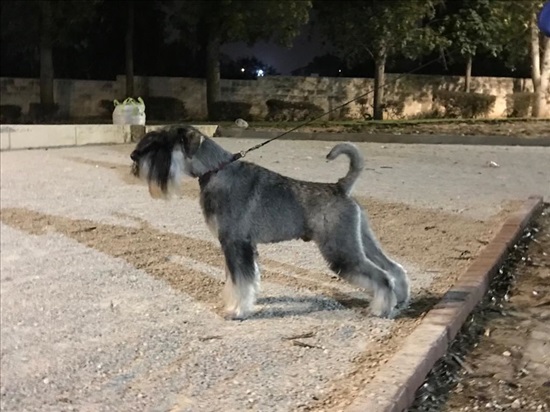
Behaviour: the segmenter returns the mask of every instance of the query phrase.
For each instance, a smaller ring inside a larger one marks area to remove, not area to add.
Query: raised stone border
[[[403,134],[399,135],[379,133],[375,134],[363,133],[358,132],[354,133],[344,132],[340,133],[318,132],[293,132],[280,138],[282,140],[302,140],[335,141],[366,142],[388,144],[392,143],[407,144],[449,144],[472,145],[491,145],[514,146],[550,146],[550,135],[533,137],[507,136],[436,135],[416,134]],[[225,128],[219,127],[217,134],[221,137],[250,138],[267,139],[275,137],[283,132],[256,130],[247,130],[235,128]]]
[[[119,144],[137,141],[147,132],[162,126],[139,126],[102,124],[98,125],[77,124],[71,125],[8,125],[0,125],[0,150],[12,150],[77,146],[95,144]],[[193,125],[208,136],[213,137],[218,125]]]
[[[509,251],[513,247],[532,218],[543,206],[542,196],[531,196],[524,203],[520,209],[509,217],[493,239],[447,292],[436,306],[430,310],[415,329],[405,340],[402,346],[370,383],[365,387],[345,412],[402,412],[413,403],[416,391],[423,383],[426,377],[439,358],[443,356],[465,321],[487,291],[491,280],[505,259]]]
[[[0,125],[0,150],[9,150],[47,148],[87,145],[94,144],[120,144],[138,141],[147,132],[162,127],[154,125],[142,126],[127,126],[103,124],[93,125],[82,124],[70,125],[7,125]],[[301,140],[367,142],[387,144],[393,143],[408,144],[447,144],[480,145],[528,146],[543,146],[550,147],[550,136],[529,137],[507,136],[464,136],[442,135],[404,135],[355,133],[301,132],[294,132],[284,136],[281,140]],[[282,132],[245,130],[237,128],[222,128],[217,125],[193,125],[210,137],[216,136],[223,137],[269,139],[281,134]]]

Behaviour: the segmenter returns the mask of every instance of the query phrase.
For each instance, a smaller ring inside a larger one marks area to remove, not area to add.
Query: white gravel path
[[[244,322],[227,322],[217,315],[208,302],[196,299],[161,278],[106,249],[97,250],[58,228],[55,222],[36,235],[24,229],[28,210],[47,221],[46,214],[67,222],[85,219],[126,234],[129,227],[140,231],[140,222],[146,222],[158,232],[178,236],[182,243],[182,253],[171,253],[165,259],[185,271],[192,268],[206,278],[221,279],[223,271],[217,264],[187,256],[183,246],[194,239],[216,248],[216,243],[202,220],[197,200],[191,196],[172,202],[153,201],[143,186],[128,184],[116,165],[127,165],[131,146],[124,145],[9,152],[1,152],[1,201],[2,213],[1,235],[1,408],[7,411],[242,411],[290,411],[314,401],[328,392],[332,381],[347,376],[355,357],[389,334],[395,321],[377,319],[306,287],[266,278],[259,304],[259,316]],[[537,193],[550,198],[550,148],[389,145],[359,144],[366,156],[368,168],[354,192],[379,202],[389,202],[454,214],[461,218],[485,220],[499,212],[504,202]],[[343,158],[331,165],[323,161],[331,143],[279,141],[251,155],[248,159],[297,178],[333,182],[348,168]],[[352,298],[369,299],[365,294],[331,278],[314,246],[299,241],[261,247],[261,256],[283,266],[281,276],[338,290]],[[402,256],[412,275],[414,294],[429,287],[435,275],[412,255]],[[250,146],[258,141],[217,139],[232,151]],[[501,165],[497,169],[485,166],[491,160]],[[286,338],[306,334],[298,340]],[[384,216],[387,225],[394,217]],[[407,241],[393,238],[393,244]]]

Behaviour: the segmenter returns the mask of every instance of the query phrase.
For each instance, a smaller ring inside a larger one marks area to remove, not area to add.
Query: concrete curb
[[[541,136],[528,138],[517,136],[481,136],[439,135],[407,134],[398,135],[378,133],[379,134],[357,133],[301,132],[293,132],[282,137],[281,140],[301,140],[334,141],[366,142],[388,144],[392,143],[407,144],[442,144],[465,145],[487,145],[518,146],[537,146],[550,147],[550,136]],[[259,130],[246,130],[234,128],[220,128],[216,134],[220,137],[248,138],[269,139],[274,137],[284,132],[265,131]]]
[[[378,374],[364,389],[345,412],[402,412],[413,403],[416,392],[438,359],[445,354],[450,344],[471,312],[482,299],[488,288],[491,278],[495,274],[533,216],[543,205],[542,196],[531,196],[524,203],[520,210],[510,216],[493,239],[447,292],[439,303],[427,313],[415,330],[407,337],[399,351],[389,360]]]
[[[138,141],[147,132],[158,129],[163,126],[148,125],[144,126],[137,125],[87,124],[32,125],[17,125],[1,124],[0,129],[0,151],[31,149],[51,148],[106,144],[124,144]],[[196,124],[195,127],[211,138],[219,126],[215,125],[204,125]]]

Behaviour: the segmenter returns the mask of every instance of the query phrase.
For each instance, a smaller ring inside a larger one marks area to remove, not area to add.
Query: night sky
[[[245,56],[253,55],[265,63],[277,69],[277,71],[283,75],[290,75],[292,70],[305,66],[316,56],[324,55],[334,49],[327,45],[324,45],[319,35],[314,32],[309,40],[310,26],[306,25],[303,29],[301,34],[294,39],[293,47],[289,49],[272,43],[260,42],[250,48],[243,42],[227,44],[221,47],[222,52],[235,59]]]

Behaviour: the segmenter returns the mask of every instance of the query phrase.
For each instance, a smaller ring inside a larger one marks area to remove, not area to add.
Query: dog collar
[[[233,154],[230,160],[221,164],[216,168],[212,170],[206,172],[201,175],[194,177],[198,177],[200,187],[201,186],[203,186],[208,183],[208,182],[212,176],[230,164],[238,160],[243,157],[243,152]]]

